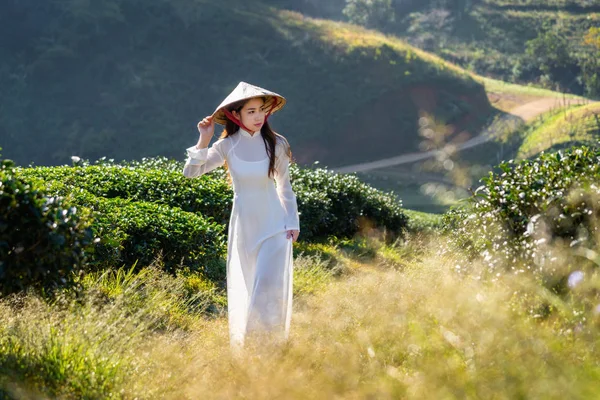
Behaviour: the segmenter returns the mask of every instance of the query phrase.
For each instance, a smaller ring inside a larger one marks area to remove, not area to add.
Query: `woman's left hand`
[[[288,230],[287,233],[287,239],[293,238],[293,242],[296,242],[298,238],[299,234],[299,230]]]

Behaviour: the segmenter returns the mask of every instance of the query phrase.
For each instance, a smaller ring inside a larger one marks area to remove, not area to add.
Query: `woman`
[[[188,157],[182,173],[189,178],[200,176],[222,165],[226,166],[232,179],[234,198],[228,233],[227,279],[228,312],[230,340],[232,347],[242,347],[246,336],[252,333],[274,333],[276,339],[288,339],[292,307],[292,286],[293,270],[292,243],[297,240],[299,233],[299,220],[296,198],[290,183],[289,168],[291,153],[287,139],[272,131],[267,121],[269,115],[281,109],[287,102],[282,96],[241,81],[234,90],[217,108],[215,112],[198,123],[200,137],[197,144],[187,149]],[[226,126],[218,142],[207,148],[213,135],[215,121]]]

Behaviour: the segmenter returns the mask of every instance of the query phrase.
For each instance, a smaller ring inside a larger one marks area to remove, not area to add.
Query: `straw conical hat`
[[[239,101],[259,97],[266,97],[265,104],[265,108],[268,113],[270,109],[272,114],[283,108],[286,103],[286,99],[282,96],[278,94],[245,82],[240,82],[234,90],[225,98],[212,115],[215,122],[224,125],[226,124],[227,118],[223,109],[228,106]],[[275,107],[271,110],[274,103]]]

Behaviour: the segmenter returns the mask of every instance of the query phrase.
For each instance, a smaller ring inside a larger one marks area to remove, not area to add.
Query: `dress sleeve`
[[[290,159],[287,150],[288,143],[284,141],[280,144],[278,139],[276,150],[275,172],[274,177],[276,181],[278,197],[285,210],[285,229],[289,230],[293,229],[300,230],[299,221],[299,217],[296,197],[291,185],[289,170]]]
[[[203,175],[223,165],[226,159],[225,144],[225,139],[220,139],[211,146],[203,149],[197,149],[195,145],[186,149],[188,158],[187,159],[183,169],[183,175],[186,177],[191,178]]]

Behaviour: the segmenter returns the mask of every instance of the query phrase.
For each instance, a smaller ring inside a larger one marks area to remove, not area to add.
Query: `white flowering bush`
[[[542,154],[535,159],[517,162],[509,161],[499,165],[500,172],[491,172],[469,201],[467,206],[460,209],[454,209],[445,216],[445,230],[453,233],[452,240],[455,245],[467,250],[472,255],[482,255],[492,270],[501,267],[514,268],[517,259],[526,261],[529,269],[544,268],[548,263],[559,258],[560,249],[568,248],[582,253],[598,244],[598,215],[600,208],[600,149],[585,147],[577,147],[556,153]]]

